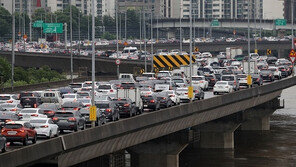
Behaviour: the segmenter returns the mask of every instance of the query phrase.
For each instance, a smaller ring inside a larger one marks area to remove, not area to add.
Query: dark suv
[[[85,121],[84,117],[82,117],[81,113],[78,111],[73,111],[66,110],[68,111],[60,111],[56,112],[54,117],[51,119],[55,122],[54,123],[58,125],[59,129],[62,133],[63,130],[71,130],[78,131],[79,129],[84,130],[85,128]]]
[[[127,98],[125,99],[114,99],[112,100],[116,105],[118,108],[120,115],[121,116],[128,116],[130,117],[136,115],[136,110],[135,103],[132,102],[131,99]]]
[[[143,106],[144,109],[149,109],[155,111],[160,109],[160,102],[155,95],[148,95],[146,96],[142,96]]]
[[[120,116],[118,108],[114,102],[112,101],[97,101],[95,104],[98,109],[103,112],[104,112],[105,115],[107,120],[110,121],[115,121],[120,119]]]

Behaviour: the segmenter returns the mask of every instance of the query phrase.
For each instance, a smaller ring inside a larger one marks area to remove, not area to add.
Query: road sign
[[[218,20],[212,20],[211,25],[213,27],[221,25],[220,24]]]
[[[126,41],[122,44],[125,46],[129,45],[128,44]]]
[[[115,65],[120,65],[121,61],[120,63],[120,59],[116,59],[115,63],[117,64]]]
[[[43,23],[43,33],[63,33],[63,23]]]
[[[97,110],[96,106],[91,106],[90,109],[90,115],[89,120],[92,121],[96,121],[97,117],[96,114],[96,110]]]
[[[252,79],[251,75],[248,75],[247,78],[247,83],[248,85],[252,85]]]
[[[236,35],[236,30],[233,30],[233,34]]]
[[[195,47],[194,50],[194,52],[199,52],[199,48],[197,47]]]
[[[192,99],[193,97],[193,88],[194,87],[190,86],[188,88],[188,98]]]
[[[271,55],[271,50],[269,49],[267,49],[267,55]]]
[[[37,28],[38,26],[39,28],[43,26],[43,21],[42,20],[38,20],[33,23],[33,27]]]
[[[294,63],[296,58],[296,54],[294,49],[291,49],[289,56],[292,63]]]
[[[276,19],[275,21],[275,25],[278,26],[286,26],[287,22],[287,20],[285,19]]]

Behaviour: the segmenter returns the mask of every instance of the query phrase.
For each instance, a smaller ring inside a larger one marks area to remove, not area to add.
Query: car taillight
[[[259,82],[260,80],[258,77],[257,81]]]
[[[14,108],[9,111],[18,111],[16,110],[18,109]]]
[[[37,104],[34,104],[34,108],[37,108]]]
[[[130,104],[124,104],[124,107],[129,107]]]
[[[45,111],[45,113],[50,114],[54,114],[56,112],[52,111]]]
[[[9,119],[5,121],[6,123],[11,121],[13,120]]]
[[[167,97],[163,97],[161,98],[165,100],[166,98]]]
[[[18,114],[18,116],[24,116],[22,114]]]
[[[87,104],[86,107],[90,107],[91,105],[92,104]]]
[[[69,119],[68,117],[68,121],[76,121],[76,118],[74,117],[70,117]]]
[[[170,95],[170,97],[175,97],[175,95]]]
[[[18,130],[23,133],[26,131],[23,129]]]
[[[13,103],[13,100],[10,100],[5,103]]]
[[[187,91],[185,94],[186,95],[188,95]]]
[[[44,125],[42,126],[40,127],[42,128],[48,128],[48,125]]]
[[[155,103],[155,100],[150,100],[150,103]]]
[[[4,127],[1,131],[1,133],[5,132],[5,131]]]
[[[38,117],[38,114],[33,114],[30,116]]]
[[[112,88],[110,91],[111,92],[113,92]]]
[[[204,81],[199,81],[200,83],[204,83]]]
[[[273,75],[269,74],[269,78],[270,77]]]
[[[105,112],[109,112],[113,111],[109,108],[105,110],[107,111]]]
[[[57,121],[58,119],[58,117],[53,117],[52,119],[53,121]]]
[[[197,90],[195,90],[195,93],[199,93],[199,91]]]
[[[72,109],[76,111],[80,108],[75,107],[77,108]]]

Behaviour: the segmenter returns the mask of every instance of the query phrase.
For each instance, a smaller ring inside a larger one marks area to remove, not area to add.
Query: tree
[[[12,16],[9,12],[9,11],[2,7],[0,7],[0,31],[1,29],[0,34],[0,36],[3,36],[10,33],[11,32]]]
[[[4,58],[0,57],[0,76],[4,77],[3,78],[3,82],[5,82],[11,78],[11,66],[9,62]]]

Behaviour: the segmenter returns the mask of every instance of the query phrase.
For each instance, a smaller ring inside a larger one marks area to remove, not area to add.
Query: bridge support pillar
[[[243,111],[243,122],[240,129],[244,131],[259,131],[270,130],[270,117],[276,110],[280,108],[280,100],[277,98],[274,99],[258,106]]]
[[[128,149],[128,151],[131,155],[131,166],[134,167],[179,167],[179,155],[182,150],[188,145],[187,143],[188,139],[186,135],[181,137],[182,133],[177,133],[178,135],[175,134],[167,136],[140,144],[132,147]]]
[[[239,126],[241,124],[236,122],[230,121],[227,122],[221,121],[218,122],[214,121],[213,122],[205,123],[197,127],[200,129],[200,140],[199,147],[203,148],[228,149],[233,149],[234,147],[234,133],[233,133]]]

